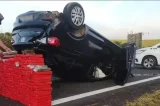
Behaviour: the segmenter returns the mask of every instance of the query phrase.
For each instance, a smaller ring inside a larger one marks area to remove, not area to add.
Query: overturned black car
[[[71,80],[84,80],[95,81],[109,78],[113,78],[116,84],[121,85],[125,84],[131,72],[131,65],[134,53],[132,52],[133,46],[129,45],[122,47],[122,48],[107,39],[90,27],[84,23],[85,15],[84,11],[81,5],[75,2],[71,2],[66,5],[62,13],[55,11],[30,11],[17,16],[14,26],[12,34],[12,38],[11,42],[14,48],[18,53],[22,53],[23,50],[28,49],[34,49],[35,53],[40,53],[44,55],[46,65],[48,65],[53,71],[54,75],[64,79]]]

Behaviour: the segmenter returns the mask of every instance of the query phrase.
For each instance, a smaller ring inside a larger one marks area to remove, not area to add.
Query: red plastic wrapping
[[[51,85],[52,83],[51,81],[52,71],[48,70],[49,71],[35,72],[31,69],[26,66],[31,65],[44,65],[44,60],[42,55],[28,55],[18,54],[13,57],[6,60],[5,62],[1,61],[0,62],[0,68],[1,66],[0,73],[0,95],[10,98],[10,99],[18,101],[27,106],[51,106],[51,102],[52,98],[51,93],[52,89]]]

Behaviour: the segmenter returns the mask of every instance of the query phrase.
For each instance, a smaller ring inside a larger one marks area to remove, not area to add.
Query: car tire
[[[71,2],[69,3],[64,7],[63,12],[64,15],[69,26],[70,27],[75,30],[80,29],[83,25],[85,17],[85,15],[84,11],[82,7],[79,3],[75,2]]]
[[[146,58],[145,56],[142,62],[142,64],[143,68],[147,69],[151,69],[155,68],[157,62],[155,57],[151,56],[147,56]]]

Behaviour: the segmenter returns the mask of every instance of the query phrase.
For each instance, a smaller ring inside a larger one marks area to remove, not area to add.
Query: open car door
[[[0,24],[1,26],[1,22],[4,18],[0,12]]]
[[[134,60],[135,49],[133,45],[126,45],[126,46],[122,48],[122,52],[121,53],[117,58],[116,67],[115,66],[114,80],[117,85],[123,85],[128,81],[128,77],[130,76],[132,68],[131,69],[132,62],[134,62],[133,58]]]

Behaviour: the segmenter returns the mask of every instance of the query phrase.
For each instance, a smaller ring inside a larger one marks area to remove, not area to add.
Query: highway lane
[[[108,80],[95,82],[70,82],[62,80],[58,80],[60,81],[55,81],[52,86],[53,86],[53,89],[52,94],[53,100],[56,100],[62,98],[79,94],[96,90],[109,87],[115,86],[114,82],[112,80]],[[78,100],[73,101],[66,103],[64,103],[56,106],[86,106],[93,103],[92,99],[94,99],[95,103],[101,102],[98,100],[100,100],[106,96],[112,97],[108,95],[109,92],[107,93],[99,94],[97,96],[93,96]],[[140,67],[134,70],[133,69],[133,74],[137,75],[139,76],[131,77],[130,76],[128,83],[140,80],[149,78],[154,77],[157,75],[155,74],[160,74],[160,70],[159,68],[152,70],[145,70]],[[0,96],[0,106],[23,106],[23,105],[17,102],[11,100],[4,97]],[[140,86],[144,84],[137,84],[139,85],[134,85],[134,87],[127,87],[130,88],[137,88],[136,86],[140,85]],[[110,91],[114,93],[122,90],[113,90],[115,91]],[[98,105],[96,106],[100,106],[102,105]],[[104,103],[106,102],[104,101],[103,101]],[[152,81],[155,82],[157,81]],[[123,88],[122,91],[123,93]],[[124,89],[126,89],[125,87]],[[116,100],[115,98],[114,100]],[[147,74],[149,75],[146,75]],[[156,75],[153,75],[154,74]]]
[[[72,82],[62,81],[54,83],[53,86],[54,89],[52,93],[53,96],[53,100],[66,97],[74,95],[83,93],[96,90],[109,87],[116,86],[113,81],[114,80],[106,80],[108,81],[104,80],[106,81],[92,82]],[[138,76],[134,77],[130,77],[128,83],[131,82],[137,81],[143,79],[149,78],[151,77],[155,77],[153,76]]]
[[[127,100],[128,101],[133,101],[138,97],[145,93],[149,93],[155,91],[153,90],[157,90],[160,89],[160,81],[159,79],[157,80],[151,81],[144,83],[128,87],[116,90],[110,91],[111,92],[107,92],[100,94],[99,94],[92,96],[80,99],[74,101],[68,102],[62,104],[56,105],[54,106],[125,106]]]
[[[91,91],[100,89],[108,87],[115,86],[115,85],[112,79],[108,80],[107,80],[95,82],[70,82],[62,80],[54,82],[53,85],[54,91],[53,89],[52,95],[54,95],[53,98],[53,100],[66,97],[74,95],[83,93]],[[128,83],[131,82],[140,80],[156,76],[156,75],[160,75],[160,69],[159,67],[155,69],[151,70],[146,70],[141,67],[137,67],[137,68],[132,71],[132,73],[136,76],[134,77],[130,77],[128,81]]]

